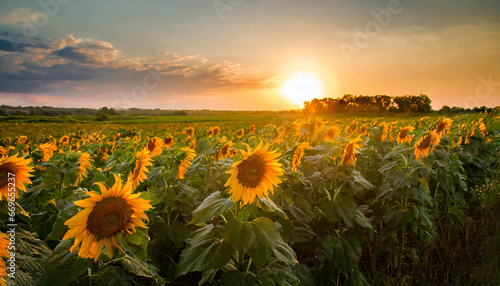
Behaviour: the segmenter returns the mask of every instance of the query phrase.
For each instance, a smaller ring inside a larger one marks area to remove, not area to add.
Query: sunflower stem
[[[246,269],[246,273],[249,273],[250,267],[252,263],[252,258],[250,258]]]

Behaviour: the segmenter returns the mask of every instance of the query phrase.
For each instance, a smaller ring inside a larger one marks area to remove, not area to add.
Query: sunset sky
[[[471,0],[320,0],[315,1],[293,0],[151,0],[147,1],[99,0],[78,1],[74,0],[12,1],[0,0],[0,104],[30,106],[141,108],[243,110],[282,110],[302,107],[300,102],[312,96],[338,97],[344,94],[367,95],[385,94],[390,96],[427,94],[431,98],[433,109],[439,109],[444,105],[470,107],[484,105],[490,107],[500,105],[500,0],[475,1]]]

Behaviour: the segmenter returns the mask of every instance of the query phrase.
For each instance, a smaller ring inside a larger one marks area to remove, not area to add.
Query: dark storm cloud
[[[87,63],[92,62],[92,57],[89,57],[87,54],[79,52],[77,48],[73,47],[65,47],[65,48],[58,50],[52,52],[53,55],[55,55],[72,60],[84,63]]]
[[[16,51],[24,51],[28,47],[46,49],[50,48],[46,41],[40,38],[36,37],[27,37],[21,34],[17,34],[8,32],[2,32],[0,35],[0,50],[13,52]]]

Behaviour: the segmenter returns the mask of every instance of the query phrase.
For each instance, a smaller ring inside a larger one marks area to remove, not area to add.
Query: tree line
[[[418,96],[410,95],[392,97],[385,95],[380,95],[370,96],[346,94],[339,98],[331,98],[315,99],[305,102],[302,112],[308,114],[320,114],[343,113],[361,113],[394,112],[403,112],[422,113],[432,111],[431,102],[430,98],[426,95],[422,95]]]

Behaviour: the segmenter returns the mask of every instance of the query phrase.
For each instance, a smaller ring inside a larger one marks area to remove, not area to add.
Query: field
[[[26,117],[4,117],[0,126],[0,193],[1,203],[0,272],[8,285],[390,285],[489,285],[498,283],[498,220],[500,205],[500,117],[484,113],[452,116],[368,117],[337,115],[321,118],[289,114],[227,113],[182,116],[122,118],[100,123],[65,117],[54,120]],[[13,261],[4,250],[13,238],[17,255]],[[15,265],[15,278],[8,277],[4,269]]]

